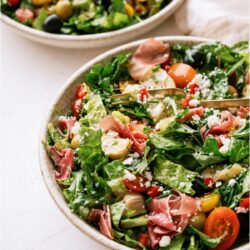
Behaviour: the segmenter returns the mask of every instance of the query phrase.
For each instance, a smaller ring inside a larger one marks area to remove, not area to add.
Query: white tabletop
[[[2,161],[0,165],[2,178],[1,182],[2,188],[2,246],[3,250],[77,250],[102,250],[107,249],[86,236],[79,231],[66,219],[53,202],[43,182],[40,172],[38,160],[38,152],[39,134],[43,119],[55,94],[64,82],[76,69],[89,60],[107,49],[83,50],[69,50],[43,46],[22,38],[7,27],[1,24],[1,79],[2,101],[1,105],[2,129],[2,151]],[[148,37],[167,35],[180,35],[180,31],[178,31],[173,16],[157,29],[143,36]]]

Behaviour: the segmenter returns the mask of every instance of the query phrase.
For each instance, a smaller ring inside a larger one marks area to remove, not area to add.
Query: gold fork
[[[211,100],[200,100],[199,105],[204,107],[211,108],[220,108],[218,109],[227,108],[231,108],[243,106],[249,106],[250,104],[250,99],[248,98],[234,98],[236,99],[231,99]],[[149,89],[148,92],[150,94],[158,99],[162,99],[166,96],[170,95],[177,95],[185,97],[187,95],[186,94],[183,89],[175,88],[163,88],[159,89]],[[111,99],[121,99],[126,98],[132,96],[128,93],[124,93],[126,94],[118,94],[110,96]],[[112,102],[111,105],[122,105],[131,103],[136,101],[130,100],[120,100],[122,101]]]

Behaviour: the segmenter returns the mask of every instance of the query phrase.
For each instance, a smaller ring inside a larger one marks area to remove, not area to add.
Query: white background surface
[[[1,203],[2,239],[1,250],[105,250],[105,248],[84,235],[79,231],[66,219],[53,202],[46,189],[41,176],[38,161],[38,152],[39,134],[43,119],[56,93],[60,87],[71,74],[84,63],[107,49],[83,50],[67,50],[44,46],[27,40],[16,34],[7,27],[1,24],[1,95],[1,107],[2,129],[0,126],[2,150],[0,150],[1,158]],[[170,18],[157,29],[142,37],[147,37],[167,35],[179,35],[174,19]]]

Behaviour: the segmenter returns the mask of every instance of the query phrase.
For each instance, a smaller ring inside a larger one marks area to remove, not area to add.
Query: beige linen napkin
[[[204,37],[222,41],[223,42],[230,44],[243,40],[249,40],[249,0],[186,0],[185,2],[178,11],[175,15],[176,22],[179,29],[186,34],[189,35]]]

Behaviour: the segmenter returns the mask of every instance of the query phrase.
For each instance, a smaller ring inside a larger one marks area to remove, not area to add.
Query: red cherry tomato
[[[140,91],[140,100],[143,102],[148,96],[148,92],[146,88],[142,88]]]
[[[139,236],[139,240],[140,244],[141,244],[146,247],[148,246],[149,238],[148,234],[146,233],[141,233]]]
[[[192,81],[196,74],[196,70],[191,67],[190,65],[182,63],[177,63],[179,64],[174,64],[168,69],[168,73],[175,83],[178,88],[184,88],[186,87],[188,83]]]
[[[245,107],[241,106],[239,112],[238,110],[238,115],[242,118],[246,119],[248,116],[250,111],[250,107]]]
[[[8,5],[12,7],[16,7],[19,6],[20,2],[20,0],[7,0]]]
[[[179,123],[184,123],[188,121],[188,120],[192,118],[192,116],[197,115],[201,117],[204,115],[204,108],[202,107],[197,107],[199,108],[194,108],[190,109],[188,113],[183,117],[179,119],[178,120]]]
[[[15,14],[17,19],[21,22],[25,22],[29,20],[29,19],[33,19],[34,18],[34,14],[31,10],[22,8],[17,10],[16,10]]]
[[[191,98],[188,94],[183,102],[181,107],[183,108],[188,107],[190,107],[189,103],[191,99]]]
[[[84,98],[87,94],[88,93],[84,90],[84,86],[82,85],[80,85],[77,90],[76,93],[76,98]]]
[[[239,206],[243,208],[249,208],[250,204],[250,197],[245,197],[240,200],[240,205]]]
[[[204,183],[208,188],[212,188],[214,184],[214,182],[213,178],[207,177],[209,178],[204,178]]]
[[[190,84],[188,87],[189,91],[191,94],[195,94],[196,90],[199,86],[196,84]]]
[[[134,180],[129,180],[125,178],[123,181],[125,185],[129,190],[137,192],[146,192],[148,191],[150,187],[148,187],[144,184],[148,181],[145,178],[138,174],[136,174],[136,179]]]
[[[151,186],[149,190],[148,189],[147,193],[150,197],[154,198],[158,196],[163,192],[161,191],[160,190],[160,186]]]
[[[219,245],[215,248],[212,249],[215,250],[225,250],[230,248],[233,244],[237,238],[239,232],[240,224],[237,216],[235,212],[231,209],[227,207],[218,207],[213,210],[209,215],[206,220],[204,226],[204,233],[208,235],[209,237],[214,238],[221,237],[221,240]]]
[[[79,99],[74,100],[71,107],[72,114],[77,118],[79,118],[81,113],[82,107],[82,100],[81,98],[77,98]]]

